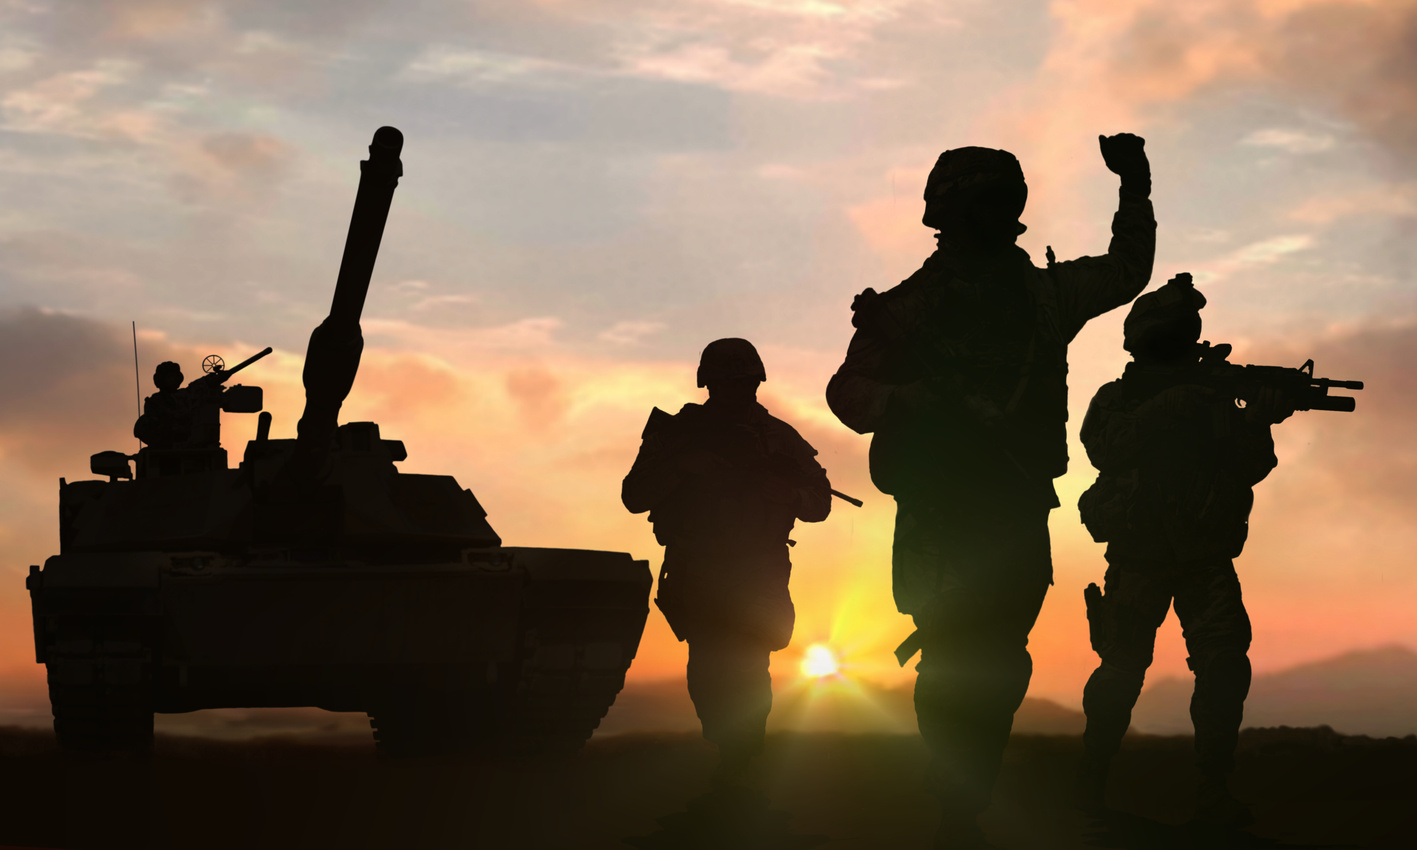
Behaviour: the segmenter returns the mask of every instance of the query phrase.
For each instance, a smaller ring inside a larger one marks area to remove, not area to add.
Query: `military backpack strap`
[[[893,652],[902,668],[922,648],[924,641],[924,636],[919,628],[916,628]]]

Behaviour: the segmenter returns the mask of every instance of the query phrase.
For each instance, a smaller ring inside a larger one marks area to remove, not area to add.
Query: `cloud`
[[[551,85],[569,83],[572,76],[585,73],[588,69],[529,56],[474,49],[445,44],[429,46],[400,72],[400,77],[415,82],[445,81],[471,88],[494,88],[505,84],[532,85]]]
[[[384,338],[402,344],[418,343],[418,347],[434,347],[447,351],[486,351],[527,353],[551,348],[565,323],[557,317],[542,316],[517,320],[505,325],[472,329],[437,329],[402,320],[378,319],[366,319],[361,322],[366,339]]]
[[[1417,183],[1409,182],[1398,183],[1389,182],[1354,190],[1315,196],[1294,207],[1288,214],[1290,220],[1312,224],[1328,224],[1339,219],[1360,215],[1405,218],[1417,217]]]
[[[1332,135],[1310,133],[1300,130],[1281,128],[1267,128],[1253,131],[1240,140],[1240,144],[1258,147],[1267,147],[1280,149],[1292,154],[1304,154],[1321,152],[1332,149],[1337,142]]]
[[[514,370],[507,374],[504,382],[505,390],[516,406],[523,423],[534,432],[556,427],[561,423],[569,406],[569,401],[563,382],[553,372],[541,367],[529,367]]]
[[[0,115],[5,129],[21,132],[62,134],[86,138],[118,138],[141,139],[151,135],[156,118],[141,109],[117,108],[95,108],[94,104],[105,90],[115,88],[129,81],[136,70],[132,63],[116,60],[102,60],[82,70],[68,71],[43,78],[23,88],[12,89],[0,99]]]
[[[8,461],[42,474],[74,474],[76,461],[102,449],[137,450],[130,432],[136,413],[132,341],[123,327],[80,317],[26,307],[0,310],[0,426],[0,451]],[[164,359],[181,359],[181,353],[164,341],[147,338],[141,341],[146,361],[152,364]],[[150,374],[139,381],[144,396],[152,392]]]
[[[855,73],[853,62],[872,40],[873,30],[898,18],[911,3],[887,0],[845,3],[814,2],[767,3],[754,0],[695,0],[661,5],[635,16],[630,24],[619,28],[613,50],[622,73],[792,99],[835,99],[901,84],[899,80]]]
[[[1325,507],[1341,503],[1350,515],[1372,510],[1410,518],[1417,510],[1417,430],[1411,425],[1417,420],[1417,320],[1409,319],[1343,328],[1307,347],[1280,340],[1252,343],[1245,355],[1267,363],[1294,364],[1313,358],[1318,376],[1366,382],[1364,391],[1331,391],[1336,395],[1354,395],[1358,408],[1352,415],[1322,412],[1297,414],[1293,423],[1305,439],[1293,447],[1308,470],[1310,492],[1320,496],[1314,502]]]
[[[229,202],[233,199],[260,199],[269,200],[290,171],[295,152],[289,144],[269,134],[228,131],[205,134],[181,146],[179,156],[184,166],[172,176],[172,187],[179,200],[188,203]]]
[[[645,338],[663,331],[667,327],[663,322],[651,321],[621,321],[597,335],[598,339],[615,345],[628,346],[641,343]]]
[[[1417,30],[1417,1],[1366,2],[1362,0],[1202,0],[1182,4],[1153,0],[1123,6],[1095,0],[1082,0],[1058,5],[1062,17],[1070,26],[1108,33],[1101,46],[1112,90],[1136,105],[1175,103],[1204,92],[1258,89],[1319,103],[1381,143],[1408,165],[1417,165],[1417,58],[1410,47]],[[1325,146],[1321,138],[1302,138],[1291,131],[1265,130],[1269,135],[1253,142],[1285,147],[1302,146],[1307,153]]]
[[[1195,264],[1193,273],[1198,284],[1214,284],[1238,272],[1257,267],[1273,265],[1280,262],[1290,255],[1307,250],[1315,243],[1313,237],[1306,234],[1290,234],[1273,237],[1243,246],[1213,261]]]

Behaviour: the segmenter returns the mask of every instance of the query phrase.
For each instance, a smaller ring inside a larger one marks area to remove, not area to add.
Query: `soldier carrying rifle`
[[[633,514],[649,511],[657,540],[666,547],[656,601],[678,639],[689,642],[687,684],[706,739],[718,746],[720,760],[716,782],[733,784],[762,745],[772,697],[768,666],[770,652],[788,646],[796,617],[788,589],[791,568],[788,537],[797,519],[815,523],[828,517],[833,490],[810,445],[788,424],[770,415],[756,400],[757,387],[767,378],[761,359],[751,343],[742,339],[719,339],[704,348],[697,376],[698,386],[709,389],[706,404],[687,404],[674,416],[655,408],[645,429],[639,454],[623,483],[622,501]]]
[[[1252,633],[1233,563],[1246,542],[1254,486],[1277,465],[1270,428],[1300,409],[1353,410],[1353,398],[1326,395],[1330,386],[1361,390],[1362,383],[1314,379],[1311,360],[1303,369],[1233,365],[1223,360],[1230,347],[1198,344],[1205,297],[1193,288],[1190,274],[1182,274],[1136,301],[1124,324],[1124,346],[1134,357],[1121,378],[1098,389],[1081,428],[1081,439],[1099,476],[1078,503],[1083,521],[1096,541],[1107,542],[1105,594],[1093,583],[1086,592],[1093,647],[1102,660],[1084,690],[1085,754],[1079,777],[1080,804],[1089,811],[1102,811],[1109,763],[1118,750],[1153,656],[1155,633],[1173,603],[1184,634],[1195,685],[1191,708],[1201,779],[1196,820],[1233,828],[1251,822],[1250,812],[1227,789],[1252,670],[1247,655]]]

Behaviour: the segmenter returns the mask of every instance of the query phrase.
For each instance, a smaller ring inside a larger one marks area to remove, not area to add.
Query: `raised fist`
[[[1111,136],[1099,136],[1099,144],[1101,152],[1108,169],[1119,176],[1125,185],[1134,181],[1150,181],[1149,162],[1144,150],[1145,139],[1130,133],[1122,133]]]

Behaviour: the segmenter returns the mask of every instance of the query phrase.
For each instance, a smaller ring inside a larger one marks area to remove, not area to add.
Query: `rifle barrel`
[[[854,498],[838,491],[834,489],[830,490],[831,495],[839,498],[857,507],[862,507],[864,503],[860,500]]]

